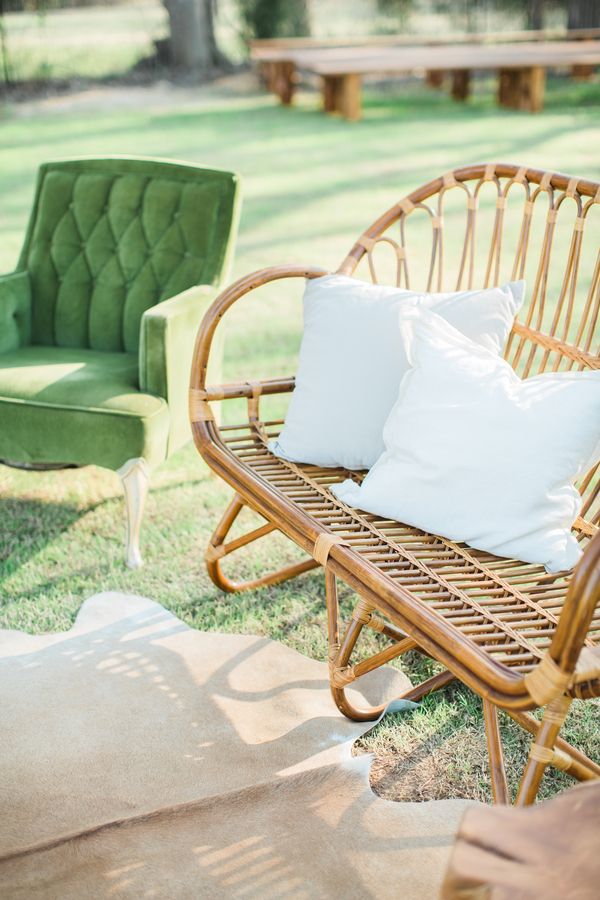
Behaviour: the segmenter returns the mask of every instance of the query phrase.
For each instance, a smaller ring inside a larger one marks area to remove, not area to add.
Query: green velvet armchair
[[[126,557],[129,567],[140,566],[139,531],[151,470],[188,441],[187,389],[194,338],[201,318],[228,273],[237,227],[239,199],[238,179],[233,173],[157,160],[122,158],[60,160],[40,166],[33,208],[16,272],[0,277],[0,462],[19,467],[40,469],[93,465],[115,470],[121,475],[126,501]]]

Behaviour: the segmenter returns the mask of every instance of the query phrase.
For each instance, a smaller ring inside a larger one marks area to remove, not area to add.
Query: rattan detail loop
[[[252,399],[257,399],[261,395],[263,390],[263,384],[259,381],[248,381],[247,383],[251,389],[251,393]]]
[[[595,648],[583,647],[579,655],[575,673],[575,680],[578,682],[600,678],[600,654],[597,647]]]
[[[191,388],[189,394],[189,413],[191,422],[196,423],[206,421],[214,421],[214,416],[208,403],[205,398],[205,393],[196,389]]]
[[[330,676],[331,674],[331,683],[333,687],[339,688],[343,688],[353,682],[356,678],[354,667],[349,666],[338,668],[332,665]]]
[[[442,177],[442,181],[444,188],[449,188],[454,186],[458,184],[454,172],[446,172]]]
[[[567,772],[572,768],[573,762],[572,758],[566,753],[556,748],[552,749],[547,747],[541,746],[537,743],[533,743],[530,748],[530,757],[531,759],[544,765],[551,765],[562,771]]]
[[[567,772],[573,767],[573,759],[565,752],[559,749],[555,748],[553,754],[551,764],[556,768],[562,771]]]
[[[564,721],[568,713],[571,703],[571,699],[567,694],[562,694],[551,701],[546,708],[544,712],[544,722],[561,725]]]
[[[517,171],[513,177],[513,181],[519,183],[523,183],[525,182],[528,169],[526,166],[521,166]]]
[[[363,624],[369,623],[372,616],[373,607],[361,598],[352,612],[352,617],[354,620]]]
[[[225,555],[225,549],[223,545],[217,546],[212,545],[214,544],[209,543],[206,548],[205,555],[205,560],[210,563],[220,559]]]
[[[533,743],[530,748],[530,758],[547,765],[553,762],[554,754],[553,749],[542,746],[536,743]]]
[[[406,215],[410,213],[415,207],[415,204],[408,198],[403,198],[397,205],[401,212]]]
[[[551,182],[553,177],[553,173],[549,172],[545,172],[542,177],[540,181],[540,189],[547,191],[551,188]]]
[[[531,696],[539,706],[543,706],[563,694],[570,684],[572,677],[569,673],[565,673],[555,662],[547,652],[542,658],[538,666],[524,677],[525,685]]]
[[[315,542],[312,554],[315,560],[322,566],[326,566],[331,548],[335,545],[341,545],[346,543],[343,538],[335,534],[324,532],[319,535]]]
[[[565,191],[566,196],[570,198],[574,198],[577,190],[577,186],[580,179],[576,178],[571,178],[568,183],[567,187]]]
[[[367,235],[361,235],[357,242],[361,244],[365,249],[367,251],[371,251],[376,243],[376,239],[372,238]]]
[[[496,167],[496,163],[490,163],[486,165],[483,176],[483,181],[490,181],[494,179],[494,176]]]

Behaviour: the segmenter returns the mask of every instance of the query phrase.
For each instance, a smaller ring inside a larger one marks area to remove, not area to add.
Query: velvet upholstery
[[[31,335],[31,290],[29,274],[25,272],[18,272],[0,277],[0,354],[19,347],[29,343]]]
[[[195,336],[198,325],[198,308],[206,309],[217,293],[214,288],[202,285],[193,287],[186,291],[147,310],[142,317],[139,359],[139,388],[167,399],[172,416],[168,452],[172,452],[192,438],[188,412],[188,385],[192,358],[193,342],[189,340],[190,335]],[[212,369],[212,360],[208,374],[209,382],[219,383],[221,374],[220,369]],[[217,344],[217,359],[220,363],[223,348]],[[214,338],[217,342],[222,336],[222,328]]]
[[[0,444],[8,459],[28,463],[51,459],[55,462],[98,465],[116,469],[129,458],[142,457],[151,465],[161,462],[167,455],[169,428],[169,406],[161,397],[141,392],[138,388],[138,360],[136,354],[112,353],[85,349],[48,347],[34,345],[8,352],[0,357],[0,421],[2,425]]]
[[[44,164],[40,169],[32,213],[16,273],[0,277],[0,459],[21,463],[51,463],[94,464],[116,469],[132,458],[141,457],[154,466],[188,440],[187,387],[194,338],[201,318],[227,274],[237,225],[238,180],[232,173],[155,160],[124,158],[66,160]]]

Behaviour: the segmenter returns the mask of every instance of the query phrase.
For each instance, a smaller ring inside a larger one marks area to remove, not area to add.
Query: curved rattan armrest
[[[281,265],[258,270],[239,279],[221,293],[209,307],[200,325],[197,335],[193,354],[190,381],[190,408],[193,423],[193,409],[198,408],[198,403],[214,400],[253,395],[251,383],[244,383],[206,387],[206,376],[212,342],[216,328],[226,313],[236,301],[257,288],[274,281],[289,278],[299,278],[310,279],[328,274],[327,270],[313,266]],[[264,383],[260,392],[271,393],[294,389],[293,379],[276,379]]]
[[[552,659],[564,672],[574,672],[576,666],[596,609],[600,603],[600,530],[590,542],[574,571],[557,628],[549,652]]]

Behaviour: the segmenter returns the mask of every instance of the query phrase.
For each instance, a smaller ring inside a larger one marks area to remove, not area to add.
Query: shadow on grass
[[[2,515],[0,519],[0,574],[4,577],[11,575],[30,558],[62,534],[83,515],[89,511],[89,507],[82,509],[74,504],[47,502],[35,499],[21,499],[8,497],[2,499]]]
[[[115,505],[115,531],[120,537],[121,529],[125,529],[124,510],[124,501],[120,494],[104,497],[98,502],[79,505],[74,503],[46,501],[38,499],[11,497],[2,497],[2,515],[0,519],[0,582],[13,574],[33,557],[61,536],[86,515],[111,504]],[[183,487],[192,488],[203,484],[203,479],[190,479],[151,488],[153,495],[162,495]]]

